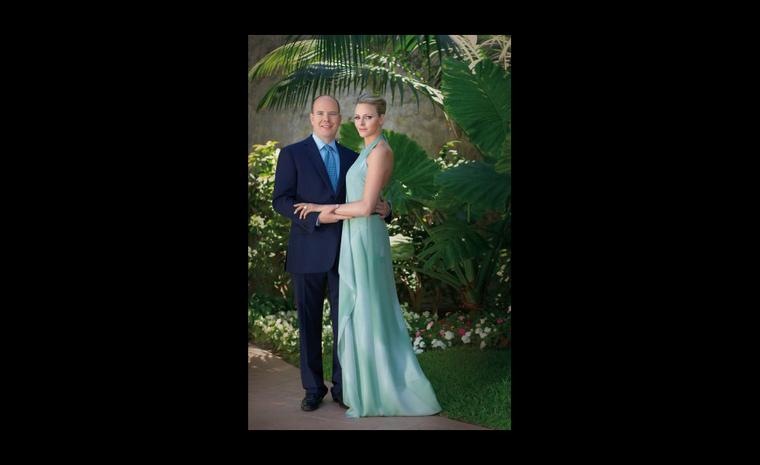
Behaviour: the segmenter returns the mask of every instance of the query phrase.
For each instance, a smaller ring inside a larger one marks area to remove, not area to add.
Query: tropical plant
[[[389,87],[393,103],[397,92],[403,105],[406,90],[410,91],[419,105],[419,93],[440,107],[443,103],[439,88],[442,75],[441,60],[447,56],[459,56],[459,45],[450,35],[319,35],[312,38],[301,39],[297,37],[266,55],[249,69],[249,81],[267,77],[282,78],[268,90],[257,105],[257,110],[265,108],[273,109],[302,107],[318,95],[352,91],[357,93],[369,88],[375,93],[384,93]]]
[[[506,71],[488,60],[481,60],[471,68],[464,61],[446,59],[443,68],[444,74],[442,86],[445,110],[483,155],[484,160],[465,162],[442,171],[435,181],[441,189],[441,197],[447,205],[466,204],[466,222],[459,221],[455,216],[464,217],[463,211],[453,216],[451,208],[443,223],[426,229],[431,237],[425,242],[425,248],[418,256],[426,261],[421,271],[459,289],[464,307],[474,310],[481,308],[492,277],[499,262],[504,260],[502,249],[507,251],[506,263],[510,263],[511,239],[511,77]],[[507,278],[511,270],[506,266]]]

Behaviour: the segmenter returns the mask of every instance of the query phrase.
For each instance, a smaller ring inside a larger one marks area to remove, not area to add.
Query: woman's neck
[[[364,138],[365,147],[367,147],[372,143],[379,137],[382,135],[382,130],[378,131],[378,132],[368,136]]]

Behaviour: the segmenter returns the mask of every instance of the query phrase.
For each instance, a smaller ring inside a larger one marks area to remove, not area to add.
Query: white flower
[[[450,331],[446,331],[444,335],[444,338],[449,341],[454,338],[454,333]]]
[[[463,335],[461,339],[464,344],[469,344],[471,341],[470,337],[470,333],[469,331]]]
[[[264,226],[264,219],[261,217],[255,215],[251,217],[250,225],[261,228],[265,227]]]
[[[482,349],[486,346],[486,342],[484,341],[482,341],[480,345],[480,349]]]
[[[424,350],[420,349],[416,349],[414,350],[415,354],[419,354],[424,352]]]
[[[485,329],[485,333],[486,335],[491,332],[491,328],[490,327],[486,327]]]
[[[432,347],[434,348],[438,348],[445,349],[446,347],[445,343],[442,343],[444,342],[437,339],[434,339],[431,344]]]
[[[424,311],[422,315],[426,318],[428,318],[430,315],[429,311]]]
[[[419,347],[424,348],[426,345],[425,341],[422,341],[419,343]]]

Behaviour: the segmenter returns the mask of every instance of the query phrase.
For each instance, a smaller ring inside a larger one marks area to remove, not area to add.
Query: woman
[[[343,401],[349,408],[346,415],[350,417],[379,416],[413,416],[432,415],[442,411],[432,387],[422,371],[413,350],[398,300],[393,274],[389,236],[383,219],[372,213],[382,190],[391,178],[393,166],[393,153],[382,133],[386,104],[383,98],[362,96],[357,102],[354,119],[357,130],[364,139],[365,147],[346,175],[346,204],[320,205],[308,203],[295,204],[297,214],[304,216],[311,212],[327,210],[345,218],[342,233],[339,266],[339,296],[338,355],[342,369]]]

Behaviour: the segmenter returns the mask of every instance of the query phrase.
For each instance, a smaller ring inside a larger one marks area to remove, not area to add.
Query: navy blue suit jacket
[[[294,203],[305,202],[319,204],[345,203],[345,174],[358,157],[357,153],[337,143],[340,161],[338,192],[334,192],[330,183],[326,168],[313,138],[310,134],[306,139],[283,148],[279,155],[276,171],[272,205],[277,212],[291,220],[291,225],[286,262],[286,271],[292,273],[313,273],[326,272],[332,268],[339,255],[342,226],[342,221],[315,226],[319,212],[309,213],[305,219],[300,219],[294,213]]]

